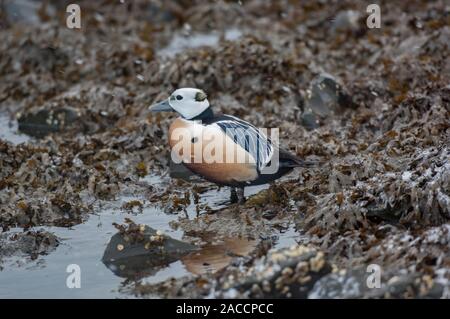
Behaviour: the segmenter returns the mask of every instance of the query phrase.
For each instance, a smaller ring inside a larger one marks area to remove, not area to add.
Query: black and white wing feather
[[[272,141],[260,130],[251,124],[233,116],[223,115],[216,118],[209,124],[218,125],[232,140],[246,151],[255,159],[259,171],[270,162],[274,151],[274,147]]]

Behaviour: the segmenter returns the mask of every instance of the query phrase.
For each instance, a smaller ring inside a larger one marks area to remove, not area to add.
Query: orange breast
[[[255,180],[258,176],[254,159],[243,148],[236,144],[219,128],[213,125],[206,126],[179,118],[174,121],[169,129],[169,143],[172,151],[171,153],[172,159],[176,162],[183,162],[190,170],[206,179],[219,184],[231,185]]]

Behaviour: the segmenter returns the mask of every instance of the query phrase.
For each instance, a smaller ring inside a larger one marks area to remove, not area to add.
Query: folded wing
[[[272,142],[263,132],[251,124],[238,118],[228,115],[224,115],[215,119],[211,124],[219,126],[221,130],[225,132],[234,142],[240,146],[256,160],[258,170],[260,170],[269,163],[272,157],[274,149]]]

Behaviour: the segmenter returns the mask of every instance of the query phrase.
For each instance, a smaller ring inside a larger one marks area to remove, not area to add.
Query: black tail
[[[288,152],[283,150],[279,150],[279,159],[280,167],[300,167],[309,168],[318,166],[322,164],[324,162],[320,161],[317,161],[303,160],[296,156]]]
[[[318,161],[307,161],[299,159],[295,160],[289,159],[288,160],[284,159],[280,159],[280,167],[297,167],[310,168],[318,166],[324,162]]]

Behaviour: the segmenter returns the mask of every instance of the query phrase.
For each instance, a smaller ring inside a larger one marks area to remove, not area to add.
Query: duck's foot
[[[239,199],[238,200],[238,196],[237,194],[236,189],[235,187],[231,187],[230,198],[230,202],[233,203],[237,203]]]
[[[237,189],[237,195],[238,201],[236,201],[240,204],[244,204],[246,200],[245,196],[244,195],[244,187],[240,187],[238,188]]]
[[[242,187],[231,187],[230,199],[231,203],[236,203],[241,204],[245,203],[246,200],[244,196],[244,188]]]

